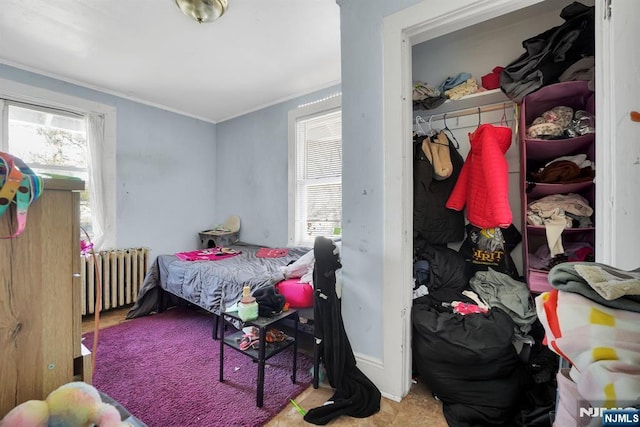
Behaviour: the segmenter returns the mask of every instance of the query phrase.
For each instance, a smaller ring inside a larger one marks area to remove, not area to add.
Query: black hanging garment
[[[422,149],[422,142],[428,136],[418,136],[414,141],[414,202],[413,219],[414,247],[418,246],[422,241],[434,245],[444,245],[448,243],[462,241],[464,237],[464,212],[446,208],[445,205],[455,185],[463,165],[464,160],[447,136],[450,157],[453,168],[451,176],[443,180],[435,180],[433,166]]]
[[[335,390],[334,395],[322,406],[310,409],[304,417],[305,421],[318,425],[324,425],[342,415],[363,418],[370,416],[378,412],[380,408],[381,394],[377,387],[359,370],[349,341],[345,331],[341,314],[341,305],[336,293],[336,282],[335,271],[341,267],[335,244],[329,238],[317,237],[314,244],[315,265],[313,275],[315,291],[314,298],[314,333],[320,358],[324,365],[329,383]]]

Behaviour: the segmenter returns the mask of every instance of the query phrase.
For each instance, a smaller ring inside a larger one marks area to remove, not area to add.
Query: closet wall
[[[569,0],[553,0],[532,6],[414,45],[412,49],[412,79],[438,87],[446,79],[462,72],[469,72],[481,87],[481,77],[491,72],[495,66],[506,66],[525,52],[521,42],[565,22],[560,16],[561,9],[573,2]],[[505,113],[507,125],[513,129],[512,145],[506,155],[509,166],[509,198],[513,216],[513,224],[522,232],[522,204],[519,179],[520,169],[520,141],[518,136],[517,106],[498,89],[472,95],[460,100],[450,101],[432,110],[413,109],[414,131],[416,131],[416,116],[420,116],[437,130],[444,128],[443,113],[447,113],[447,125],[453,132],[460,144],[459,152],[465,159],[470,147],[468,134],[474,131],[479,124],[477,109],[480,108],[480,122],[500,125]],[[520,244],[511,254],[520,274],[523,274],[522,249]],[[585,0],[580,2],[588,6],[594,5],[594,1]],[[459,243],[449,245],[455,249],[459,248]]]

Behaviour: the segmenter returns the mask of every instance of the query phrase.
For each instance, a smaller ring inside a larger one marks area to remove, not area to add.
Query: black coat
[[[318,425],[323,425],[342,415],[363,418],[377,413],[380,408],[381,394],[377,387],[356,367],[356,361],[342,321],[340,301],[337,296],[335,287],[336,283],[335,272],[341,266],[335,245],[329,238],[317,237],[314,246],[315,263],[313,277],[315,290],[314,301],[314,333],[321,361],[324,365],[329,383],[335,390],[334,395],[322,406],[309,410],[304,417],[305,421]]]
[[[460,173],[464,160],[457,150],[449,139],[449,152],[453,168],[451,176],[446,179],[439,181],[433,178],[434,173],[433,167],[422,150],[422,142],[425,137],[418,137],[414,144],[414,167],[413,171],[414,183],[414,206],[413,215],[414,247],[420,241],[425,241],[434,245],[444,245],[448,243],[462,241],[464,237],[464,212],[446,208],[445,205],[454,187]]]

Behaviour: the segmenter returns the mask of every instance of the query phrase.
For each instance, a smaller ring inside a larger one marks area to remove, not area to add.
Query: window
[[[289,113],[289,244],[312,246],[317,235],[338,239],[342,233],[342,121],[340,105],[341,97],[338,95],[318,102],[299,107]]]
[[[80,195],[81,227],[88,232],[97,249],[115,247],[115,108],[102,104],[6,80],[0,79],[0,151],[9,152],[22,160],[38,174],[53,176],[59,175],[80,178],[85,182],[85,190]],[[86,238],[83,232],[79,238]]]
[[[10,101],[4,101],[4,107],[6,118],[6,137],[3,142],[3,151],[9,152],[24,161],[37,174],[47,176],[54,176],[59,175],[75,177],[87,182],[89,178],[88,174],[86,120],[85,115]],[[93,239],[91,208],[88,190],[84,190],[80,196],[80,224],[89,234]]]

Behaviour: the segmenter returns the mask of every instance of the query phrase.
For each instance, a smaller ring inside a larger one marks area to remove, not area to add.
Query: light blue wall
[[[340,91],[341,86],[337,85],[229,120],[217,124],[217,160],[215,169],[216,203],[215,219],[222,223],[231,215],[238,215],[241,221],[240,240],[266,246],[279,247],[287,245],[288,219],[288,113],[299,105],[318,100]]]
[[[382,272],[384,210],[383,199],[383,172],[384,168],[383,143],[383,56],[382,25],[384,17],[417,3],[419,0],[338,0],[341,7],[341,35],[343,104],[343,238],[342,255],[344,280],[342,313],[346,329],[355,352],[380,360],[383,353],[382,325],[383,291]]]
[[[199,244],[198,232],[213,225],[214,199],[214,168],[216,156],[216,125],[104,93],[8,66],[0,63],[0,78],[9,80],[113,106],[117,109],[116,190],[116,221],[117,227],[116,246],[122,248],[145,245],[151,249],[152,256],[197,248]]]

